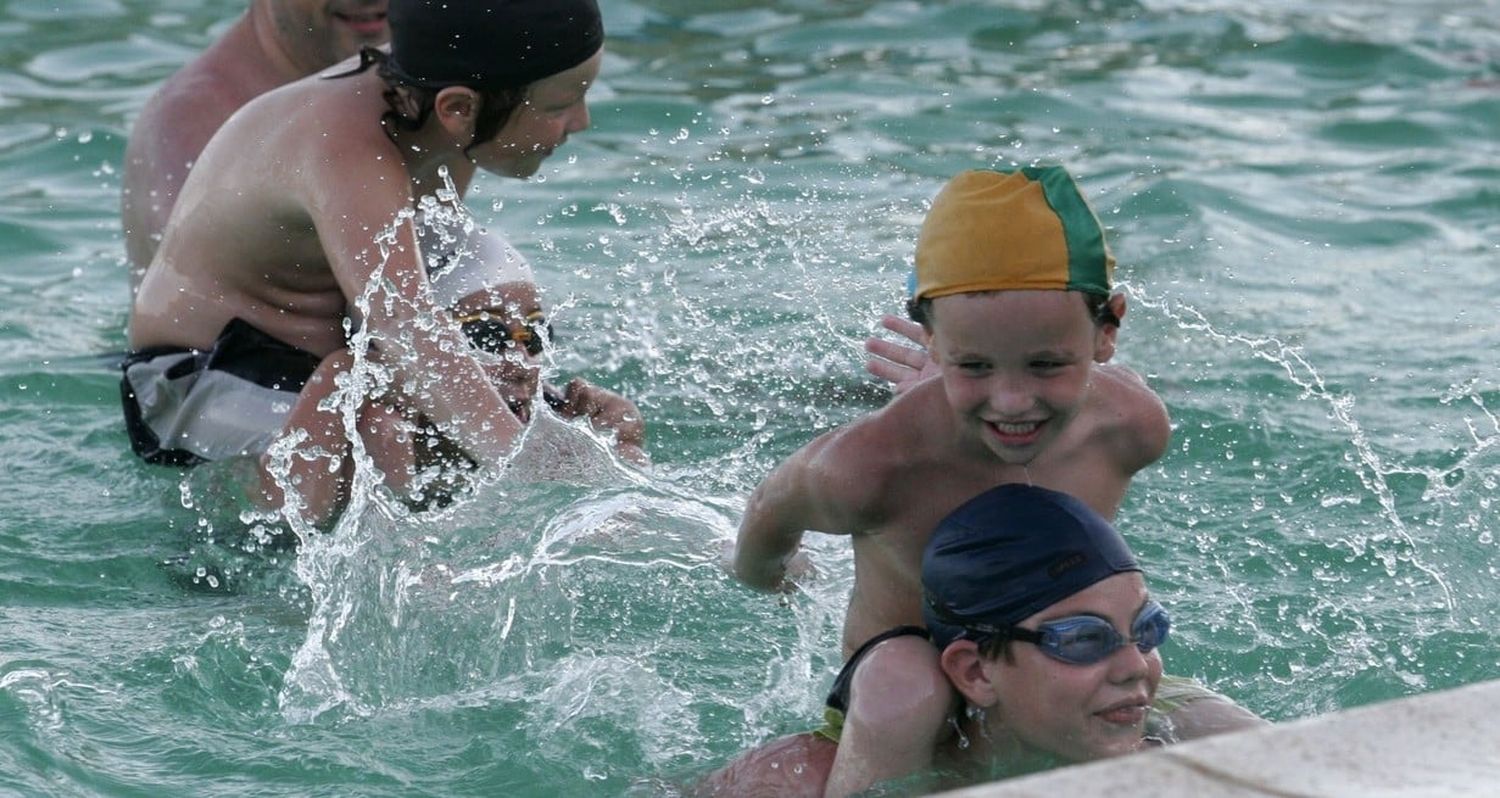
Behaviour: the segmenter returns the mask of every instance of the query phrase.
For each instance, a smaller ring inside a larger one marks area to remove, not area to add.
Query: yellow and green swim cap
[[[937,194],[921,228],[916,249],[914,299],[932,298],[961,293],[1003,290],[1070,290],[1107,295],[1111,290],[1114,259],[1106,243],[1102,227],[1067,170],[1060,166],[1025,167],[1013,172],[974,170],[959,173]]]

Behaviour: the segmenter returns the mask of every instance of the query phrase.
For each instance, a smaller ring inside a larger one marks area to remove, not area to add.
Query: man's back
[[[364,7],[358,14],[328,14],[325,10],[255,1],[248,12],[202,53],[168,78],[147,102],[133,126],[125,157],[121,210],[132,292],[138,289],[186,177],[211,137],[235,111],[256,97],[355,53],[360,45],[381,43],[388,37],[383,0],[349,4]],[[286,14],[302,15],[303,19],[285,20]]]
[[[320,356],[343,345],[342,321],[347,303],[313,219],[313,211],[324,212],[330,193],[368,191],[370,183],[400,183],[386,188],[406,200],[410,195],[407,176],[394,147],[383,137],[378,120],[385,106],[373,72],[336,80],[311,77],[257,97],[225,125],[204,151],[183,189],[159,250],[140,287],[129,335],[134,348],[166,344],[206,349],[231,318],[240,317],[271,336]],[[370,166],[340,171],[338,161],[358,153],[364,153]],[[368,229],[362,237],[366,248],[373,251],[376,229]],[[393,220],[402,203],[394,203],[385,221]],[[360,81],[372,90],[354,91]]]

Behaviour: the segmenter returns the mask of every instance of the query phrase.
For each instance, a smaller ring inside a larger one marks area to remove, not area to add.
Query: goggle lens
[[[1149,602],[1137,615],[1132,625],[1130,639],[1125,638],[1106,620],[1093,616],[1077,616],[1044,623],[1038,629],[1040,639],[1036,643],[1047,655],[1069,664],[1087,665],[1101,661],[1132,641],[1143,654],[1154,650],[1167,639],[1170,628],[1170,618],[1165,609],[1155,602]]]
[[[476,349],[495,354],[503,354],[514,343],[520,345],[528,355],[537,356],[543,352],[545,340],[551,340],[551,326],[541,312],[530,313],[522,323],[508,323],[498,315],[487,311],[458,318],[460,328]]]

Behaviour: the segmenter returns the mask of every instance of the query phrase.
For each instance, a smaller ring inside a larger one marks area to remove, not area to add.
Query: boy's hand
[[[798,584],[815,579],[818,573],[809,555],[803,550],[799,550],[786,562],[784,582],[790,592],[797,589]]]
[[[804,550],[799,549],[784,562],[780,582],[771,592],[782,593],[793,593],[799,591],[799,583],[815,579],[818,572],[811,559]],[[736,569],[736,541],[726,540],[722,542],[720,553],[720,564],[731,577],[739,578]]]
[[[644,452],[645,424],[641,414],[633,402],[614,392],[592,384],[581,378],[573,378],[559,397],[551,387],[544,388],[547,401],[557,413],[565,418],[587,417],[596,430],[613,432],[621,454],[636,462],[643,462],[648,459]]]
[[[866,370],[874,376],[890,383],[894,393],[901,394],[914,385],[938,373],[939,369],[929,356],[926,349],[927,337],[921,325],[909,320],[886,314],[881,319],[881,324],[884,328],[901,336],[916,344],[915,348],[873,336],[866,339],[865,348],[872,356],[866,363]]]

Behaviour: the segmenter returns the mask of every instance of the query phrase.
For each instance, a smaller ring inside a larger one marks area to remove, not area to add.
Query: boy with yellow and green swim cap
[[[1164,404],[1134,371],[1111,363],[1126,302],[1112,287],[1113,260],[1100,223],[1065,168],[1050,166],[1007,171],[973,170],[956,175],[936,196],[918,235],[910,313],[923,328],[937,373],[902,392],[883,408],[816,438],[771,472],[751,497],[739,531],[733,569],[740,579],[758,590],[787,590],[808,565],[798,546],[805,530],[851,536],[856,577],[844,628],[845,671],[829,699],[829,736],[839,740],[826,794],[842,795],[931,766],[931,753],[948,730],[955,697],[927,640],[909,633],[922,625],[921,554],[940,518],[972,497],[1004,483],[1029,484],[1072,495],[1107,519],[1114,519],[1132,476],[1164,454],[1170,426]],[[1194,736],[1261,722],[1226,699],[1190,684],[1189,697],[1169,718]]]

